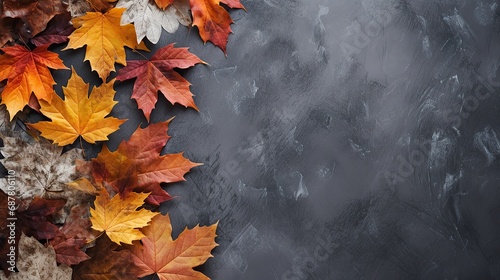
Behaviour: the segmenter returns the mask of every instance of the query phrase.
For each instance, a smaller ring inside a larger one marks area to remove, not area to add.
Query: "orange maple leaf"
[[[148,50],[144,43],[137,44],[135,30],[133,24],[120,25],[121,17],[125,9],[123,8],[112,8],[105,13],[97,12],[89,12],[82,16],[72,20],[73,24],[76,29],[69,37],[69,42],[67,47],[63,50],[80,48],[86,45],[86,50],[85,61],[89,60],[92,70],[97,72],[100,78],[105,81],[111,71],[115,70],[115,62],[126,66],[125,53],[125,46],[135,49]]]
[[[48,51],[48,45],[41,46],[36,48],[32,51],[23,46],[17,45],[1,48],[4,53],[0,58],[0,81],[7,79],[7,84],[2,93],[2,104],[5,104],[9,113],[11,119],[27,105],[30,105],[30,99],[33,93],[37,100],[51,101],[54,94],[53,86],[55,82],[50,72],[49,68],[56,69],[68,69],[63,63],[56,53]]]
[[[90,97],[88,95],[89,85],[85,83],[82,78],[78,76],[74,69],[72,69],[72,74],[68,82],[67,87],[63,87],[65,94],[65,101],[56,95],[50,104],[42,100],[40,102],[41,107],[40,111],[52,121],[43,121],[33,124],[28,124],[29,126],[42,132],[42,136],[53,141],[60,146],[71,144],[80,136],[89,143],[108,140],[107,136],[116,131],[125,120],[121,120],[113,117],[106,117],[117,102],[113,100],[115,92],[113,89],[114,80],[92,89]]]
[[[138,276],[143,277],[155,273],[157,274],[160,280],[179,279],[206,280],[210,278],[199,272],[192,269],[203,264],[208,258],[213,257],[210,252],[214,248],[219,245],[215,242],[217,223],[207,227],[203,227],[197,226],[192,229],[185,229],[175,241],[171,238],[172,228],[169,216],[158,215],[154,218],[149,226],[141,229],[145,236],[141,239],[141,243],[135,241],[133,246],[126,246],[132,253],[133,260],[140,272]]]
[[[244,9],[243,5],[241,4],[239,0],[190,0],[191,11],[193,18],[193,26],[197,26],[201,37],[204,42],[210,41],[225,53],[226,53],[226,46],[229,34],[232,32],[230,26],[233,22],[229,14],[219,3],[223,3],[232,8],[239,8]]]
[[[137,229],[147,226],[151,219],[159,213],[144,209],[136,210],[144,204],[144,200],[148,197],[149,193],[136,193],[132,192],[126,195],[123,199],[118,195],[110,198],[108,193],[103,189],[94,201],[94,208],[90,209],[92,228],[97,231],[104,232],[114,242],[118,244],[123,243],[132,245],[132,241],[141,239],[144,235]]]
[[[158,205],[164,201],[171,199],[171,196],[161,188],[160,183],[164,182],[168,183],[184,181],[184,175],[192,168],[201,164],[194,163],[185,158],[182,153],[174,154],[168,154],[160,156],[160,153],[170,137],[166,134],[170,120],[167,121],[150,125],[144,129],[138,128],[134,133],[129,140],[121,143],[116,151],[112,152],[105,145],[97,157],[89,163],[94,180],[98,183],[103,182],[107,182],[115,191],[123,196],[132,191],[151,193],[147,200],[149,204]],[[80,164],[80,168],[85,167]]]
[[[190,107],[198,110],[192,97],[193,95],[189,89],[190,83],[179,74],[172,69],[176,68],[185,69],[193,66],[198,63],[205,63],[195,55],[190,53],[187,48],[174,48],[174,44],[171,44],[158,50],[150,60],[135,60],[127,61],[127,66],[119,70],[116,80],[121,81],[136,78],[132,98],[137,101],[138,108],[142,110],[147,120],[149,121],[151,112],[153,110],[158,99],[158,91],[161,91],[165,97],[173,104],[178,103],[186,107]]]

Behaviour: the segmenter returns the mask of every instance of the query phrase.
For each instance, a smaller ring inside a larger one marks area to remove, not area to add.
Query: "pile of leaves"
[[[190,90],[190,83],[175,70],[206,63],[185,48],[178,48],[171,44],[161,48],[149,59],[128,61],[125,47],[139,53],[149,51],[143,40],[156,44],[163,30],[174,33],[180,25],[195,26],[204,42],[210,41],[225,53],[232,20],[228,12],[230,8],[245,9],[238,0],[0,0],[0,135],[3,141],[1,164],[9,171],[7,178],[0,179],[0,279],[135,279],[154,274],[160,279],[210,279],[194,268],[206,262],[216,245],[216,224],[185,229],[174,241],[169,216],[157,211],[160,204],[173,198],[160,185],[185,180],[184,175],[199,164],[192,162],[181,154],[160,154],[170,138],[167,133],[170,120],[138,127],[129,139],[120,143],[114,152],[105,145],[95,159],[86,159],[83,149],[71,148],[76,141],[94,144],[104,141],[126,121],[109,115],[116,104],[114,83],[135,78],[132,97],[148,122],[161,92],[169,102],[198,110]],[[78,74],[79,65],[67,65],[50,48],[56,44],[67,44],[63,51],[85,48],[85,59],[103,82],[98,88],[87,84]],[[54,91],[53,71],[72,71],[59,96]],[[42,114],[47,120],[31,123],[27,121],[27,114]],[[111,78],[116,63],[124,66]],[[13,263],[10,255],[16,256]]]

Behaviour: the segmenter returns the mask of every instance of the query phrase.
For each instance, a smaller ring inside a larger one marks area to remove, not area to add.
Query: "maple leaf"
[[[126,66],[124,46],[144,50],[148,50],[144,44],[137,44],[135,31],[133,25],[129,24],[125,25],[120,25],[120,19],[124,10],[123,8],[113,8],[105,13],[97,12],[89,12],[82,16],[72,20],[73,24],[76,29],[69,37],[69,41],[68,45],[64,50],[81,48],[86,45],[86,50],[85,61],[89,60],[92,70],[96,71],[101,79],[105,81],[110,72],[114,71],[114,66],[115,62]]]
[[[126,250],[116,251],[118,245],[110,240],[106,235],[98,238],[95,246],[87,250],[86,253],[91,257],[89,260],[82,262],[73,269],[73,279],[76,280],[137,280],[138,269],[135,266],[132,260],[130,252]]]
[[[65,223],[60,229],[60,235],[49,241],[49,245],[53,246],[56,253],[56,259],[58,263],[63,263],[69,265],[74,265],[91,258],[81,250],[86,244],[87,240],[90,240],[94,238],[94,234],[90,228],[91,224],[89,217],[89,207],[84,205],[79,205],[72,208],[70,214],[66,219]]]
[[[18,228],[28,236],[32,236],[40,240],[46,239],[48,240],[56,237],[59,233],[59,228],[49,221],[51,217],[62,209],[65,203],[65,199],[46,199],[38,197],[34,197],[27,209],[21,210],[24,206],[20,206],[17,213],[17,219],[18,221],[16,229]]]
[[[3,0],[2,3],[3,4],[1,17],[17,18],[21,19],[24,25],[23,27],[31,37],[41,32],[45,29],[48,22],[56,15],[64,12],[67,10],[63,5],[61,0],[26,0],[22,1],[16,0]]]
[[[156,273],[160,280],[179,279],[201,279],[205,280],[209,278],[200,272],[193,270],[193,268],[203,264],[208,258],[213,257],[210,252],[214,248],[219,245],[215,241],[217,223],[207,227],[203,227],[197,226],[190,230],[186,228],[175,241],[171,238],[172,228],[169,216],[158,215],[154,218],[149,226],[141,230],[146,236],[141,239],[141,243],[135,241],[133,246],[126,246],[132,253],[134,262],[140,271],[139,277],[143,277],[151,274]]]
[[[15,114],[23,109],[23,107],[30,104],[30,98],[33,93],[38,100],[44,100],[51,103],[53,95],[53,86],[55,82],[50,72],[49,68],[56,69],[67,69],[59,58],[57,54],[48,50],[48,45],[41,46],[36,48],[32,51],[23,46],[15,45],[16,46],[5,47],[1,49],[4,53],[0,58],[0,81],[7,79],[7,84],[2,92],[2,104],[5,104],[12,120]]]
[[[225,53],[226,53],[226,46],[229,34],[232,32],[230,26],[233,22],[229,14],[219,3],[223,3],[232,8],[239,8],[244,9],[243,5],[241,4],[239,0],[190,0],[191,11],[193,18],[193,26],[197,26],[201,37],[204,42],[210,41]]]
[[[63,153],[63,149],[45,140],[27,142],[18,138],[10,137],[3,137],[4,147],[0,148],[1,153],[5,158],[0,161],[7,169],[16,171],[15,178],[17,186],[15,198],[26,203],[30,203],[33,197],[38,196],[51,199],[57,199],[61,198],[67,200],[63,213],[57,217],[55,221],[62,223],[73,206],[83,204],[90,199],[90,195],[86,195],[65,184],[81,176],[76,172],[75,165],[75,160],[83,158],[80,149],[73,149]],[[0,189],[7,192],[9,188],[8,178],[2,178],[0,181]]]
[[[35,37],[30,40],[34,45],[38,46],[63,43],[67,41],[69,36],[74,30],[74,28],[70,22],[71,16],[69,12],[66,12],[55,16],[48,24],[47,28],[42,32]]]
[[[96,235],[95,231],[91,229],[90,212],[90,207],[87,205],[77,205],[72,208],[70,213],[67,217],[64,224],[60,229],[60,232],[65,235],[66,238],[76,238],[80,239],[91,240],[95,239]]]
[[[195,55],[190,53],[187,48],[175,48],[173,43],[158,50],[150,60],[135,60],[127,61],[127,66],[119,70],[116,80],[121,81],[137,78],[135,82],[132,96],[137,102],[138,108],[142,110],[147,120],[149,121],[151,112],[153,110],[158,99],[158,91],[161,91],[165,97],[173,104],[178,103],[186,107],[190,107],[198,110],[192,97],[193,95],[189,88],[191,84],[179,74],[172,69],[176,68],[185,69],[193,66],[198,63],[206,63]]]
[[[107,136],[116,131],[125,120],[120,120],[113,117],[106,117],[111,111],[113,107],[117,102],[113,100],[115,92],[113,89],[114,80],[107,83],[103,83],[100,87],[93,88],[89,98],[88,93],[89,84],[84,83],[82,78],[78,76],[73,68],[72,73],[67,86],[62,88],[65,93],[65,101],[58,96],[54,97],[51,104],[42,100],[40,103],[42,113],[52,120],[39,122],[35,124],[29,124],[29,126],[40,131],[42,136],[53,141],[60,146],[71,144],[80,136],[86,141],[90,143],[108,140]]]
[[[171,120],[150,125],[143,129],[139,127],[132,135],[130,139],[121,143],[116,151],[112,152],[105,146],[95,159],[90,163],[90,169],[94,179],[98,182],[108,182],[118,194],[124,195],[131,191],[142,192],[150,192],[147,202],[153,205],[158,205],[162,202],[171,199],[170,195],[161,188],[160,183],[164,182],[169,183],[181,181],[185,180],[183,176],[192,168],[201,164],[194,163],[183,157],[182,153],[176,154],[169,154],[158,156],[170,137],[167,135],[168,125]],[[87,168],[86,164],[77,164],[77,168]]]
[[[19,271],[18,273],[14,273],[9,276],[8,280],[29,280],[52,279],[64,280],[65,279],[71,280],[72,269],[65,265],[57,266],[54,249],[50,246],[46,248],[34,238],[22,234],[18,243],[19,251],[19,257],[16,266]],[[4,280],[8,278],[5,277],[3,272],[0,272],[0,279]]]
[[[130,193],[122,199],[118,194],[111,199],[106,191],[102,191],[96,198],[93,208],[90,209],[92,228],[98,231],[105,232],[108,237],[114,242],[118,244],[122,243],[131,244],[133,240],[137,240],[145,236],[137,229],[148,225],[152,218],[158,214],[145,209],[136,210],[143,205],[145,200],[149,194],[145,193]]]
[[[64,200],[48,200],[37,197],[35,197],[29,205],[17,199],[11,200],[9,197],[8,201],[15,203],[15,208],[17,208],[15,215],[16,220],[14,228],[5,228],[2,223],[0,230],[0,253],[1,253],[0,260],[11,251],[11,241],[6,241],[8,236],[15,244],[19,244],[19,239],[22,233],[36,238],[37,239],[50,239],[54,238],[60,234],[58,227],[51,223],[49,220],[54,213],[60,211],[64,204]],[[8,266],[6,266],[7,262],[2,262],[1,266],[7,275],[9,274]],[[7,215],[0,211],[0,216],[3,220],[2,221],[8,222]],[[14,246],[15,248],[16,256],[20,256],[17,254],[18,246]],[[2,195],[0,195],[0,202],[4,200]],[[6,200],[3,205],[8,205]],[[12,239],[12,233],[14,233],[14,238]],[[10,213],[8,217],[12,217]]]
[[[61,263],[68,265],[75,265],[90,258],[90,257],[80,249],[86,244],[86,240],[82,239],[73,238],[69,238],[65,239],[63,238],[58,242],[51,242],[50,244],[54,249],[56,253],[56,262]]]
[[[188,25],[191,24],[191,18],[184,16],[189,13],[189,5],[186,0],[179,0],[164,10],[150,1],[148,0],[121,0],[117,3],[117,7],[126,8],[121,19],[121,23],[125,24],[134,22],[134,26],[137,34],[137,42],[139,42],[145,37],[147,37],[149,41],[155,44],[159,41],[162,31],[162,26],[168,33],[174,33],[178,28],[179,22],[184,25]],[[167,2],[172,2],[174,1],[167,0]],[[165,0],[160,0],[162,1],[166,3]]]

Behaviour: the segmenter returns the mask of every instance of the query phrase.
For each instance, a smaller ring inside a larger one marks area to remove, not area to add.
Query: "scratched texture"
[[[169,105],[162,96],[151,118],[153,123],[176,116],[168,133],[173,136],[164,152],[184,152],[190,160],[205,163],[188,174],[186,182],[164,186],[176,198],[162,206],[162,210],[170,212],[176,235],[186,226],[219,222],[217,242],[221,245],[213,251],[215,257],[200,269],[213,279],[491,279],[500,279],[500,140],[500,109],[498,68],[500,64],[500,21],[497,1],[433,0],[242,0],[248,11],[232,11],[234,33],[230,36],[227,58],[211,44],[203,45],[196,31],[181,27],[175,35],[164,33],[157,48],[173,42],[187,47],[211,65],[197,67],[183,73],[191,83],[200,112]],[[122,139],[128,138],[137,126],[146,122],[130,99],[133,81],[116,85],[118,102],[113,115],[129,119],[108,143],[113,150]],[[74,63],[82,62],[84,54],[80,52],[60,52],[63,58]],[[94,157],[101,147],[86,146],[87,154]],[[86,63],[76,71],[83,75],[90,70]],[[98,81],[95,74],[85,76],[87,81]],[[68,71],[58,74],[58,80],[70,76]]]

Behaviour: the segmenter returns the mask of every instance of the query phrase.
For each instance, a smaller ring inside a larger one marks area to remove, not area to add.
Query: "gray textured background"
[[[218,247],[213,252],[215,257],[200,269],[213,279],[500,279],[500,188],[499,94],[500,78],[496,78],[500,62],[498,1],[312,0],[241,0],[249,12],[235,11],[231,13],[236,22],[229,40],[227,58],[211,44],[203,45],[196,31],[181,27],[175,35],[165,34],[156,49],[172,42],[188,47],[211,66],[198,66],[182,73],[191,83],[200,112],[171,105],[161,96],[151,118],[154,123],[176,116],[168,132],[173,136],[164,152],[185,151],[187,158],[205,164],[193,170],[185,182],[166,186],[167,191],[178,197],[162,206],[162,210],[170,212],[176,235],[186,226],[219,222]],[[121,140],[128,138],[138,125],[146,122],[130,99],[133,80],[116,85],[118,101],[112,115],[129,119],[108,143],[113,150]],[[83,60],[83,51],[61,52],[64,61],[76,63]],[[87,63],[76,71],[88,81],[97,81],[97,74],[88,75],[89,68]],[[94,156],[101,149],[88,146],[87,153]],[[69,77],[69,71],[58,71],[59,79]]]

